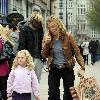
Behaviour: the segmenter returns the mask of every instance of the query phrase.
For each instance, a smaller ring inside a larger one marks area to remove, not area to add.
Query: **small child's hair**
[[[34,65],[33,58],[30,53],[26,50],[20,50],[22,51],[18,51],[14,60],[13,63],[12,69],[14,69],[19,65],[18,62],[18,53],[24,53],[26,57],[26,68],[31,71],[32,69],[33,71]]]

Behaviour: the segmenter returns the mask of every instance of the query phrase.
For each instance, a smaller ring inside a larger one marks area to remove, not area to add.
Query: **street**
[[[96,79],[100,87],[100,61],[98,62],[96,62],[95,65],[91,65],[91,64],[85,66],[86,70],[84,75],[85,77],[89,77],[94,76]],[[40,81],[40,90],[41,100],[47,100],[48,98],[48,80],[47,82],[48,78],[48,72],[45,72],[43,68],[41,83]],[[74,66],[75,75],[76,79],[75,77],[75,84],[76,86],[79,82],[79,79],[77,75],[77,72],[80,67],[76,62],[75,68]],[[63,88],[62,79],[61,81],[60,89],[61,91],[61,99],[63,95]]]

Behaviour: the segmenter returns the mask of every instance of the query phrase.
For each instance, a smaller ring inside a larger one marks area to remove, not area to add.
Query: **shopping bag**
[[[86,78],[83,76],[81,76],[80,79],[80,81],[78,85],[73,87],[70,87],[70,91],[72,95],[73,99],[74,100],[100,100],[100,87],[99,87],[95,78],[96,77],[92,77]]]

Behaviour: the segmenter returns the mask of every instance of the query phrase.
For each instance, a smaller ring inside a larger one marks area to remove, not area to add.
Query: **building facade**
[[[6,16],[10,14],[15,12],[16,9],[16,12],[22,14],[24,16],[24,20],[28,20],[26,19],[29,18],[31,15],[33,8],[37,8],[40,9],[43,16],[43,24],[44,28],[45,26],[46,17],[50,15],[50,7],[51,9],[50,2],[53,0],[0,0],[0,13],[4,14]]]
[[[66,17],[67,13],[67,9],[66,6],[67,8],[66,1],[67,0],[56,0],[55,4],[56,8],[56,12],[55,10],[56,13],[55,14],[63,21],[66,26],[67,23],[67,15]]]
[[[6,23],[5,17],[6,17],[7,14],[8,16],[8,0],[0,0],[0,23]]]
[[[88,22],[86,14],[87,16],[87,12],[90,8],[90,0],[56,0],[56,15],[60,18],[61,18],[64,23],[66,26],[69,32],[70,32],[74,35],[80,37],[78,38],[82,40],[84,38],[93,38],[98,39],[100,38],[100,34],[98,34],[94,28],[90,28]]]

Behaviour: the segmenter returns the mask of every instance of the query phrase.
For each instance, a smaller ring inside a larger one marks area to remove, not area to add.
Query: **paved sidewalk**
[[[42,76],[40,84],[40,92],[41,100],[48,100],[48,72],[45,72],[43,68]],[[61,91],[61,99],[63,95],[63,88],[62,81],[61,79],[61,84],[59,85],[61,85],[60,89]]]
[[[97,81],[100,86],[100,62],[96,62],[98,63],[95,63],[95,65],[91,65],[91,64],[85,66],[86,70],[85,73],[85,77],[89,77],[94,76],[97,80]],[[48,72],[46,72],[43,70],[42,74],[42,78],[40,84],[40,90],[41,100],[48,100]],[[77,72],[80,67],[76,62],[75,68],[74,66],[75,75],[76,79],[75,77],[75,85],[79,83],[79,79],[77,75]],[[63,95],[63,88],[62,79],[61,82],[61,88],[60,86],[61,94],[61,99]]]

